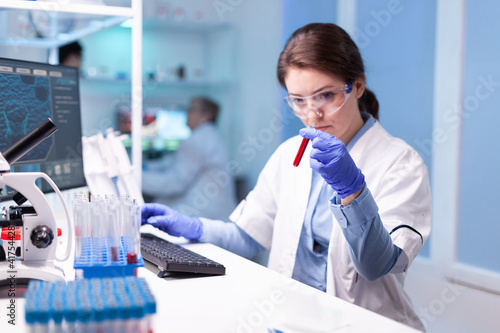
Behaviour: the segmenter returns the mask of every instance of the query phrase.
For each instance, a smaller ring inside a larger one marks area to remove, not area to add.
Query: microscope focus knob
[[[30,237],[32,244],[38,248],[47,248],[52,242],[54,238],[54,235],[52,229],[45,225],[39,225],[33,229]]]

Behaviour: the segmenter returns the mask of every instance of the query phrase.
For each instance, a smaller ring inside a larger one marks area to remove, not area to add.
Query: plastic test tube
[[[99,264],[103,258],[106,248],[106,241],[105,237],[106,233],[105,227],[107,226],[103,223],[106,213],[106,204],[103,198],[97,195],[95,196],[93,195],[91,199],[90,206],[91,229],[92,241],[92,256]]]
[[[141,255],[140,241],[141,241],[140,235],[141,217],[141,206],[135,202],[134,203],[132,207],[132,239],[133,245],[132,252],[134,256],[135,254],[135,260],[129,260],[133,262],[130,263],[134,263],[133,261],[137,262]]]
[[[100,210],[99,202],[102,198],[98,195],[91,195],[90,204],[89,203],[90,219],[90,233],[93,240],[98,237],[97,233],[98,231],[96,227],[97,226],[98,226],[100,221],[100,214],[101,214]],[[96,221],[97,218],[99,221]]]
[[[75,254],[76,260],[80,259],[82,252],[82,243],[86,237],[90,236],[89,232],[88,223],[88,202],[86,199],[85,195],[77,195],[74,200],[73,205],[73,216],[75,227]]]
[[[124,195],[120,197],[121,201],[121,214],[123,230],[124,246],[125,255],[126,255],[128,263],[134,263],[137,261],[137,257],[134,253],[134,244],[133,246],[134,238],[134,202],[129,195]]]
[[[111,258],[112,261],[118,261],[121,245],[121,220],[119,214],[119,202],[116,197],[107,200],[107,222],[108,235],[107,239],[112,241],[108,244]]]

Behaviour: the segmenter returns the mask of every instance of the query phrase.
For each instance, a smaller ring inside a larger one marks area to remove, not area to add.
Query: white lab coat
[[[171,159],[167,159],[164,164],[156,165],[151,170],[143,169],[142,187],[143,193],[154,197],[155,202],[165,204],[187,215],[226,220],[236,206],[236,200],[233,177],[231,171],[228,156],[224,144],[220,138],[213,123],[208,122],[198,126],[187,140],[183,141]]]
[[[310,144],[301,163],[296,169],[292,163],[302,138],[298,136],[285,141],[272,156],[261,173],[255,187],[233,213],[230,219],[263,246],[270,250],[268,267],[291,278],[294,269],[295,259],[310,191],[312,174],[308,158],[311,148]],[[388,232],[401,225],[408,225],[419,231],[425,241],[429,236],[431,225],[431,203],[430,188],[427,168],[416,151],[403,141],[390,136],[377,121],[353,146],[350,153],[357,166],[362,170],[368,187],[377,203],[381,219]],[[341,230],[341,224],[345,225],[345,221],[337,221],[332,213],[333,227],[329,249],[327,269],[327,292],[340,298],[395,320],[423,330],[423,325],[414,312],[410,299],[403,287],[407,269],[423,245],[420,235],[405,226],[396,230],[391,235],[393,243],[402,249],[408,258],[408,265],[398,272],[394,269],[383,277],[371,282],[365,279],[357,273],[350,257],[349,246]]]

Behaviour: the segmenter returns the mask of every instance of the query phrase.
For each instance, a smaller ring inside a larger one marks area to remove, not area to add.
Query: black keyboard
[[[221,275],[225,274],[225,267],[222,265],[199,254],[193,252],[179,245],[168,241],[151,234],[141,234],[141,252],[144,259],[158,266],[159,270],[164,270],[158,274],[161,278],[167,272],[173,272],[196,273],[212,275]]]

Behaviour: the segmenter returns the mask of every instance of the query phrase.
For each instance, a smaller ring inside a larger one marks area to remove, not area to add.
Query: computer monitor
[[[79,73],[77,68],[0,58],[0,139],[0,152],[4,151],[48,118],[51,118],[58,129],[53,135],[45,140],[21,158],[11,166],[11,172],[45,172],[56,184],[60,190],[64,190],[81,187],[86,185],[83,169],[81,138],[82,134],[81,125],[79,85]],[[3,189],[1,200],[9,200],[14,193],[12,189]],[[38,185],[43,192],[51,192],[52,188],[45,182],[40,181]]]
[[[154,138],[149,138],[152,144],[150,147],[157,151],[168,150],[176,150],[180,143],[182,141],[186,139],[191,135],[191,131],[187,124],[187,116],[186,111],[179,107],[146,107],[144,110],[144,114],[149,115],[154,115],[154,125],[156,134]]]
[[[190,130],[187,124],[187,115],[184,110],[176,109],[169,109],[159,108],[155,113],[156,128],[157,132],[157,136],[165,140],[183,140],[187,139],[190,135]]]

